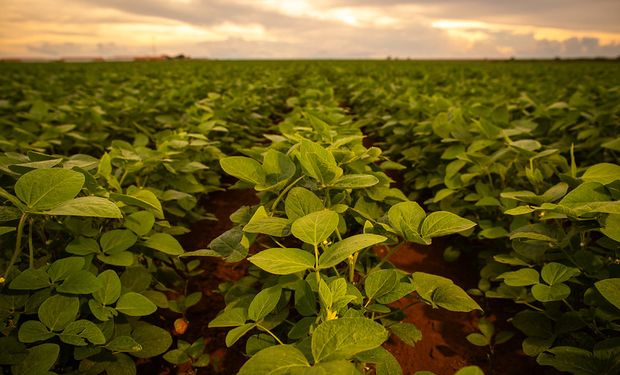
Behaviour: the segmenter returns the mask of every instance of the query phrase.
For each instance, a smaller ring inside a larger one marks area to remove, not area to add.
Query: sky
[[[495,58],[620,57],[620,0],[384,0],[0,0],[0,58],[112,57],[163,54],[174,55],[182,53],[194,57],[229,59],[248,58],[274,59],[281,58],[383,58],[390,57],[420,59],[451,58]]]

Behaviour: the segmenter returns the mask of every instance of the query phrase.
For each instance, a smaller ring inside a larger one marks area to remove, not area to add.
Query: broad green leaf
[[[48,328],[39,321],[35,320],[30,320],[22,323],[19,328],[18,335],[19,341],[23,343],[33,343],[39,341],[43,341],[55,336]]]
[[[128,292],[120,296],[115,306],[116,310],[127,315],[132,316],[144,316],[149,315],[153,313],[157,310],[157,306],[146,297],[138,293],[132,292]]]
[[[144,242],[144,246],[154,249],[169,255],[180,255],[184,253],[183,249],[179,242],[174,237],[169,234],[165,233],[156,233],[151,236]]]
[[[605,220],[605,224],[600,230],[603,234],[615,241],[620,242],[620,214],[609,214]]]
[[[96,291],[92,293],[93,298],[104,305],[109,305],[117,301],[120,296],[121,292],[121,283],[120,279],[117,274],[114,270],[107,270],[96,276],[102,286],[101,288]]]
[[[467,366],[458,370],[454,375],[484,375],[484,372],[477,366]]]
[[[118,312],[114,308],[109,306],[105,306],[98,302],[93,299],[88,301],[88,305],[90,310],[95,317],[96,318],[103,322],[107,321],[118,315]]]
[[[78,237],[69,243],[66,248],[66,252],[76,255],[86,255],[94,253],[98,253],[100,250],[99,245],[95,239],[83,237]]]
[[[144,291],[149,288],[152,280],[152,276],[150,272],[145,267],[138,266],[126,268],[124,272],[121,274],[120,278],[123,292],[128,291],[139,293]]]
[[[343,170],[338,166],[332,153],[316,143],[303,139],[300,145],[299,152],[299,157],[300,163],[305,173],[318,181],[324,185],[328,185],[343,174]]]
[[[12,281],[9,286],[10,289],[25,290],[35,290],[47,287],[51,285],[50,279],[47,273],[44,268],[34,269],[30,268],[25,270],[15,277]]]
[[[280,275],[285,275],[300,272],[315,267],[315,258],[313,254],[299,249],[289,248],[273,248],[264,250],[253,256],[247,259],[252,263],[262,269],[270,273]]]
[[[131,193],[123,194],[111,193],[110,196],[111,199],[122,202],[126,204],[152,210],[156,218],[160,219],[164,219],[164,216],[162,208],[161,203],[153,192],[145,189],[136,189],[131,191]]]
[[[248,254],[248,250],[241,242],[243,238],[243,232],[241,228],[237,226],[225,232],[211,241],[208,247],[216,253],[210,256],[218,256],[225,257],[227,262],[237,262],[245,258]]]
[[[542,284],[537,284],[533,286],[531,292],[535,299],[541,302],[545,302],[560,301],[566,298],[570,295],[571,290],[568,286],[562,283],[558,283],[550,286]]]
[[[306,243],[314,245],[318,245],[329,237],[337,228],[339,220],[339,216],[336,212],[326,209],[325,210],[314,212],[295,220],[291,227],[291,231],[294,236]]]
[[[280,298],[281,293],[281,289],[278,285],[273,287],[267,288],[260,291],[253,299],[249,306],[248,311],[248,318],[253,321],[257,322],[261,320],[274,310],[277,305]]]
[[[372,272],[367,277],[364,284],[366,295],[369,300],[373,300],[390,292],[396,288],[399,281],[399,275],[397,271],[393,269],[386,269]]]
[[[12,367],[12,375],[27,375],[50,374],[50,370],[57,361],[60,351],[59,345],[50,343],[45,343],[43,344],[29,348],[27,356],[20,364]]]
[[[594,284],[596,288],[603,297],[612,304],[618,309],[620,310],[620,278],[610,278],[599,281]]]
[[[503,279],[506,285],[517,287],[522,286],[527,286],[537,284],[539,283],[539,274],[537,270],[527,268],[523,268],[516,271],[512,271],[503,273],[496,277],[499,279]]]
[[[347,259],[352,254],[365,248],[385,241],[387,238],[383,236],[372,234],[358,234],[339,241],[329,247],[319,258],[319,268],[321,269],[330,268]]]
[[[359,353],[354,357],[358,360],[367,363],[374,363],[376,375],[402,375],[402,370],[400,364],[389,351],[382,347],[377,347],[377,348],[367,351]]]
[[[124,335],[122,336],[118,336],[113,339],[105,346],[108,350],[118,352],[138,352],[142,350],[142,346],[133,338],[130,336]]]
[[[442,307],[452,311],[457,311],[466,312],[474,310],[482,310],[478,304],[464,291],[459,287],[454,285],[452,281],[446,278],[439,276],[421,272],[413,272],[413,283],[419,296],[423,299],[430,302],[435,307]]]
[[[468,341],[474,345],[483,347],[491,345],[490,344],[490,338],[487,337],[479,333],[472,333],[468,335],[467,334],[466,338]]]
[[[247,319],[247,309],[242,307],[232,307],[224,310],[219,314],[211,321],[210,321],[208,326],[211,328],[220,327],[234,327],[243,325]]]
[[[388,218],[391,226],[395,229],[397,233],[408,241],[419,243],[425,243],[420,236],[420,226],[427,215],[418,203],[409,201],[395,204],[388,210]]]
[[[586,182],[597,182],[605,185],[620,179],[620,165],[608,163],[600,163],[592,166],[587,169],[582,176],[581,179]]]
[[[97,254],[97,259],[104,263],[115,266],[128,267],[134,265],[134,254],[129,251],[125,251],[111,255]]]
[[[388,339],[388,333],[382,325],[370,319],[360,317],[358,318],[342,318],[334,320],[325,321],[316,328],[312,335],[312,342],[311,346],[314,359],[316,363],[342,359],[348,359],[361,352],[377,348]]]
[[[127,216],[123,223],[124,226],[140,236],[144,236],[150,232],[155,222],[155,218],[153,214],[149,211],[138,211]]]
[[[295,174],[296,170],[295,164],[288,155],[273,149],[268,149],[265,153],[262,166],[265,174],[265,178],[266,182],[265,185],[256,185],[256,191],[271,190],[280,188]]]
[[[264,170],[260,163],[253,159],[241,156],[232,156],[220,160],[220,164],[222,168],[226,173],[239,179],[253,184],[254,185],[264,185],[266,182],[266,175]]]
[[[422,332],[414,324],[402,322],[403,323],[396,323],[389,326],[388,329],[405,343],[411,346],[415,346],[416,343],[422,339]]]
[[[173,349],[163,355],[163,358],[167,361],[173,364],[179,365],[190,361],[191,358],[188,355],[188,354],[181,350],[177,349]]]
[[[233,345],[249,331],[256,327],[256,323],[247,323],[232,329],[228,332],[226,336],[225,341],[227,347],[231,347]]]
[[[379,181],[376,177],[372,175],[358,174],[350,174],[342,176],[336,180],[332,183],[331,187],[338,189],[358,189],[370,187],[375,185],[379,183]]]
[[[76,320],[78,321],[71,322],[63,331],[60,335],[61,341],[76,346],[84,346],[88,345],[88,342],[95,345],[101,345],[105,344],[106,340],[100,328],[90,321],[86,320]]]
[[[579,275],[581,273],[578,269],[573,267],[569,267],[559,263],[554,262],[546,264],[541,271],[541,275],[543,279],[547,284],[552,285],[562,283],[569,280],[574,277]]]
[[[166,352],[172,343],[172,337],[165,329],[143,322],[137,322],[135,325],[131,335],[142,348],[142,350],[137,352],[131,352],[130,354],[138,358],[149,358],[157,356]]]
[[[83,257],[69,257],[60,259],[51,264],[48,269],[47,272],[53,284],[58,281],[64,280],[70,275],[82,269],[85,265],[85,261]]]
[[[77,294],[89,294],[99,289],[101,285],[98,279],[91,272],[84,270],[80,270],[73,273],[68,276],[61,285],[57,287],[57,291],[62,293]]]
[[[296,368],[302,368],[310,366],[306,358],[303,353],[291,345],[278,345],[266,348],[257,353],[253,356],[243,365],[238,374],[241,375],[286,375]]]
[[[258,233],[265,234],[277,237],[282,237],[287,236],[290,232],[290,221],[284,218],[272,217],[256,217],[256,215],[243,227],[243,231],[249,233]]]
[[[61,295],[54,295],[46,300],[39,306],[38,313],[39,320],[51,331],[62,331],[67,325],[75,320],[78,314],[79,306],[79,297],[69,297]]]
[[[124,218],[119,208],[114,203],[107,199],[100,197],[90,196],[88,197],[81,197],[66,201],[51,209],[41,213],[47,215],[72,216],[107,218]]]
[[[99,240],[101,247],[102,251],[108,255],[113,255],[129,249],[136,243],[137,239],[136,235],[132,232],[128,230],[116,229],[118,230],[111,230],[104,233]]]
[[[73,198],[81,191],[85,178],[83,174],[71,170],[55,168],[49,169],[36,169],[21,176],[17,181],[15,185],[15,193],[19,199],[27,205],[30,210],[39,211],[47,210]]]
[[[323,210],[324,208],[323,202],[312,192],[302,187],[295,187],[289,191],[285,200],[285,211],[288,218],[293,221],[314,212]]]
[[[421,227],[420,232],[424,240],[447,235],[464,231],[474,227],[476,223],[449,212],[443,211],[435,212],[428,215],[424,220]]]

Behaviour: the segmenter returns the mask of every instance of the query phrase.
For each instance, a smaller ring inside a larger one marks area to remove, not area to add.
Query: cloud
[[[566,0],[503,2],[480,0],[465,3],[457,0],[436,0],[432,2],[420,0],[286,0],[58,0],[54,3],[43,0],[4,0],[4,13],[0,15],[0,56],[19,56],[34,57],[143,55],[153,52],[172,54],[183,53],[198,57],[227,58],[383,58],[387,56],[418,58],[461,58],[534,57],[538,58],[596,56],[620,56],[620,34],[618,18],[620,2],[600,0],[583,1]]]

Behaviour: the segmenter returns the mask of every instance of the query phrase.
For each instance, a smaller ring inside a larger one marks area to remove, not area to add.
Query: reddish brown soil
[[[451,375],[460,368],[470,365],[480,366],[487,375],[558,374],[558,372],[537,365],[534,359],[525,355],[520,346],[523,337],[517,335],[505,344],[498,345],[493,356],[489,357],[487,348],[476,347],[464,338],[470,333],[477,331],[477,323],[483,313],[478,312],[462,313],[433,308],[423,303],[418,303],[406,309],[407,317],[404,321],[415,324],[422,332],[422,340],[412,347],[395,338],[391,338],[385,346],[397,359],[402,366],[404,374],[412,374],[421,370],[431,371],[438,375]],[[465,289],[476,287],[478,278],[476,260],[463,256],[457,262],[449,263],[443,260],[443,248],[447,245],[445,239],[432,246],[402,246],[391,258],[392,263],[400,268],[409,272],[421,271],[447,277]],[[486,304],[479,302],[486,311],[486,318],[496,323],[496,332],[503,330],[517,331],[505,320],[518,311],[511,301],[496,301]],[[412,299],[406,298],[398,302],[397,307],[406,307]]]

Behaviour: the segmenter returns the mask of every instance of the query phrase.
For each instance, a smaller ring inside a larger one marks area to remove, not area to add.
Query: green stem
[[[27,218],[28,218],[28,214],[23,212],[19,221],[17,229],[15,250],[11,258],[4,275],[0,276],[0,284],[2,284],[7,280],[5,280],[9,275],[11,271],[21,252],[21,245],[23,233],[24,226]]]
[[[257,327],[262,330],[263,330],[273,337],[280,345],[284,345],[284,343],[274,334],[268,329],[264,327],[259,324],[257,324]]]
[[[353,284],[354,282],[355,271],[355,267],[359,253],[360,252],[355,252],[348,261],[348,270],[349,282]]]
[[[273,212],[277,207],[277,206],[284,195],[293,187],[300,181],[302,180],[304,176],[302,175],[286,187],[278,196],[274,201],[271,207],[271,211]]]
[[[317,284],[317,288],[320,282],[320,274],[318,269],[319,263],[319,254],[318,247],[315,243],[314,245],[315,261],[315,272]]]
[[[382,265],[386,263],[393,254],[405,244],[405,240],[396,246],[392,247],[386,255],[382,258],[380,262],[371,269],[368,273],[380,268]]]
[[[28,241],[29,251],[29,268],[32,269],[34,268],[34,256],[33,235],[33,222],[32,217],[29,221]]]

